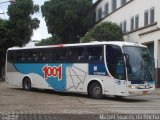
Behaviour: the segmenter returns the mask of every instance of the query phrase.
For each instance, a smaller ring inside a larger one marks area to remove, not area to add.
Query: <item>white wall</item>
[[[96,21],[98,21],[98,9],[101,8],[102,8],[102,18],[105,17],[104,10],[105,12],[105,4],[108,3],[109,3],[109,13],[113,12],[112,11],[112,0],[102,0],[96,7]],[[121,0],[117,0],[117,8],[121,7]],[[126,0],[127,2],[132,0]]]
[[[143,43],[143,44],[152,43],[156,44],[158,45],[154,45],[154,58],[158,60],[158,64],[159,62],[160,64],[160,41],[159,43],[160,37],[160,30],[148,33],[147,32],[154,30],[155,30],[158,28],[160,28],[160,0],[126,0],[131,2],[122,7],[106,17],[104,17],[104,14],[102,14],[102,19],[103,18],[101,21],[96,21],[98,25],[100,22],[111,21],[120,25],[120,23],[126,20],[127,24],[127,33],[128,34],[124,35],[124,39],[127,41]],[[144,28],[144,11],[149,10],[149,12],[151,8],[154,8],[155,18],[154,23],[158,23],[148,27]],[[139,28],[143,28],[143,29],[140,30],[140,29],[134,32],[130,32],[131,20],[132,17],[138,15],[139,15]],[[112,4],[112,0],[102,0],[95,8],[96,14],[96,18],[98,17],[97,13],[99,8],[102,7],[102,13],[104,12],[104,9],[105,3],[109,2],[109,13],[111,13]],[[120,7],[121,5],[121,0],[117,0],[117,7]],[[155,67],[160,69],[160,65],[159,64]],[[139,35],[143,33],[147,33],[142,35]],[[96,20],[98,20],[97,18]]]

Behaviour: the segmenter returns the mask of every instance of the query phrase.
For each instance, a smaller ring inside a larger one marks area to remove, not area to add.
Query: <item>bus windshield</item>
[[[131,83],[135,84],[137,83],[141,83],[143,84],[145,82],[154,80],[154,67],[153,60],[152,60],[150,55],[148,49],[144,47],[136,47],[126,46],[124,47],[123,48],[124,52],[126,56],[127,64],[127,69],[128,67],[127,73],[128,71],[128,80],[132,82]]]

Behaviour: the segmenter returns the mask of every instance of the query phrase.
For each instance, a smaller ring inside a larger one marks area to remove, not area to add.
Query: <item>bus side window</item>
[[[30,63],[34,62],[34,49],[33,51],[32,49],[28,51],[28,62]]]
[[[35,52],[33,55],[33,62],[39,62],[39,61],[38,58],[39,60],[38,56],[39,56],[38,52]]]
[[[102,46],[92,46],[87,48],[88,58],[88,62],[97,62],[95,63],[103,62],[103,51]]]
[[[22,58],[21,57],[22,61],[21,59],[22,63],[23,63],[27,62],[27,58],[26,51],[23,51]]]
[[[88,60],[88,62],[93,62],[95,59],[94,52],[95,54],[95,47],[93,46],[89,47],[87,47]]]
[[[37,55],[34,57],[37,58],[37,62],[43,63],[46,62],[50,62],[51,56],[50,58],[51,54],[51,50],[47,48],[43,49],[39,49],[37,52]]]
[[[59,48],[58,55],[60,56],[59,59],[61,62],[67,62],[68,61],[67,50],[66,48]]]
[[[52,57],[52,62],[58,61],[58,57],[55,52],[53,52]]]
[[[16,60],[16,51],[8,51],[7,58],[8,56],[8,61],[11,62],[15,62]]]
[[[86,62],[88,55],[85,47],[79,47],[78,50],[78,61],[82,62]]]
[[[79,55],[79,48],[75,47],[70,47],[72,48],[67,48],[67,54],[68,62],[72,62],[76,63],[78,59]]]
[[[17,50],[15,54],[14,54],[16,57],[15,61],[18,63],[22,63],[26,62],[25,53],[25,51],[23,50]]]
[[[100,62],[101,64],[104,60],[104,59],[103,55],[104,57],[103,52],[103,46],[96,46],[95,49],[95,59],[96,57],[95,62]]]
[[[59,54],[60,50],[59,48],[53,48],[52,55],[52,61],[55,62],[59,62],[60,58],[60,52]]]

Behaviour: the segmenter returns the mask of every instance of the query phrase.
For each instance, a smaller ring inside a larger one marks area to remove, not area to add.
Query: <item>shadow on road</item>
[[[94,98],[90,98],[88,95],[84,94],[77,93],[67,92],[62,92],[56,91],[45,89],[45,90],[43,89],[39,89],[33,88],[32,91],[25,91],[26,92],[32,92],[44,94],[52,94],[60,96],[67,96],[76,97],[80,97],[90,99],[94,100],[92,99]],[[141,97],[142,98],[133,97],[135,96],[131,97],[126,97],[110,96],[105,96],[101,99],[94,99],[97,100],[104,100],[102,101],[106,100],[110,100],[120,102],[132,103],[139,102],[145,102],[150,101]],[[12,89],[20,91],[24,91],[22,88],[10,88]]]
[[[140,98],[135,98],[134,96],[129,98],[127,97],[119,97],[111,96],[113,97],[109,96],[106,96],[105,99],[110,100],[116,101],[119,102],[125,102],[129,103],[142,102],[146,102],[149,100]]]

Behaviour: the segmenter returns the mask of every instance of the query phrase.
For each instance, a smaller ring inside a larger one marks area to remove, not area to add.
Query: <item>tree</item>
[[[93,7],[92,0],[49,0],[51,1],[46,1],[42,7],[42,14],[45,19],[48,28],[48,32],[52,34],[53,37],[57,36],[61,38],[61,43],[74,43],[79,42],[80,35],[81,36],[83,36],[87,31],[89,27],[91,27],[93,19],[92,8]]]
[[[0,53],[1,56],[5,51],[7,48],[8,47],[6,43],[8,40],[7,38],[8,34],[7,26],[8,24],[8,20],[6,20],[0,19],[0,51],[1,55]],[[0,56],[0,58],[1,58],[1,57]]]
[[[31,40],[31,37],[33,33],[33,30],[38,28],[39,27],[39,23],[40,21],[36,18],[32,18],[32,15],[40,10],[38,5],[34,5],[32,0],[16,0],[16,3],[14,3],[8,6],[9,24],[8,26],[10,39],[10,46],[23,46]]]
[[[8,36],[7,27],[8,22],[9,21],[5,20],[0,19],[0,76],[1,78],[4,72],[4,68],[5,58],[6,48],[7,50],[8,46],[6,43],[8,41],[7,36]]]
[[[43,39],[37,43],[36,42],[36,46],[43,46],[47,45],[60,44],[61,39],[57,37],[53,37],[55,38],[51,37],[49,38]]]
[[[123,35],[121,29],[117,24],[110,22],[105,22],[100,24],[99,24],[93,27],[90,31],[86,33],[84,37],[82,37],[80,41],[83,42],[98,41],[123,41]]]
[[[32,0],[16,0],[16,4],[15,2],[13,2],[8,6],[8,10],[9,20],[4,20],[0,19],[0,78],[2,76],[1,73],[2,73],[1,71],[4,71],[3,68],[5,62],[5,58],[6,52],[9,47],[18,46],[23,46],[30,41],[33,31],[33,29],[37,29],[39,27],[39,23],[40,21],[36,18],[32,18],[32,15],[40,10],[38,5],[34,5]]]

